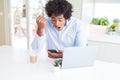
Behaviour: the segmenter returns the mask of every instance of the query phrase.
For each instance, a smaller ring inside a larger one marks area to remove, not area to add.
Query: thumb
[[[58,53],[63,53],[63,51],[62,50],[58,50]]]

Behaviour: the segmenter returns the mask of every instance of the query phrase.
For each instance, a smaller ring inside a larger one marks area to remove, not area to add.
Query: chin
[[[62,30],[62,28],[56,30],[58,30],[58,31]]]
[[[61,28],[55,28],[59,31],[63,29]]]

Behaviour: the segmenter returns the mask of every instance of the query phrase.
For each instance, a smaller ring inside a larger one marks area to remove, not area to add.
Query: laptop
[[[71,68],[75,68],[84,67],[93,66],[95,61],[97,51],[97,47],[95,46],[88,46],[84,47],[68,47],[64,48],[63,56],[61,65],[61,69]]]

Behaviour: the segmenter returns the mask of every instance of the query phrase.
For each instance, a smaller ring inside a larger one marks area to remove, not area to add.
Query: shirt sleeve
[[[46,38],[45,35],[40,37],[40,35],[39,37],[37,33],[36,33],[34,38],[31,44],[31,46],[33,50],[37,50],[41,51],[43,49],[46,42]]]
[[[76,35],[75,44],[76,46],[80,46],[83,47],[87,45],[87,30],[85,30],[85,27],[82,22],[78,21],[77,25],[76,28],[77,26],[77,31]]]

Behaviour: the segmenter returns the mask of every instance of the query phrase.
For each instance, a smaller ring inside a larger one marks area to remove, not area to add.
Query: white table
[[[95,65],[91,67],[85,67],[74,69],[69,69],[59,70],[55,70],[52,64],[52,62],[53,60],[46,57],[48,56],[44,55],[43,54],[45,53],[40,53],[38,57],[39,58],[37,62],[38,63],[32,64],[29,61],[29,56],[27,51],[25,50],[15,49],[11,47],[3,46],[4,47],[0,47],[0,80],[120,80],[120,64],[117,64],[105,62],[96,60],[95,63]]]

